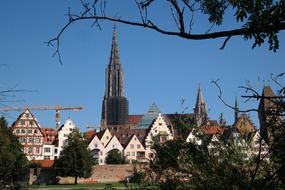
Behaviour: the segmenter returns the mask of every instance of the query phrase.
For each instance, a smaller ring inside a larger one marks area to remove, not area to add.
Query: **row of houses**
[[[151,121],[148,113],[140,118],[148,118],[150,124],[148,128],[134,128],[130,129],[126,128],[122,129],[116,128],[107,128],[96,131],[92,129],[86,132],[85,136],[88,141],[88,146],[99,165],[104,165],[107,156],[110,151],[115,149],[119,151],[126,159],[129,163],[138,162],[146,162],[154,157],[154,153],[151,147],[153,141],[153,137],[158,136],[161,143],[177,138],[183,138],[188,142],[193,142],[201,145],[201,139],[196,135],[197,133],[193,130],[186,134],[181,134],[178,128],[170,124],[170,119],[174,115],[164,115],[159,112],[154,114],[152,106],[150,113],[157,116]],[[37,120],[27,108],[12,125],[12,132],[18,137],[19,141],[23,146],[23,151],[29,160],[53,160],[58,158],[68,136],[76,127],[70,118],[66,120],[64,124],[57,129],[49,128],[42,128]],[[208,145],[209,149],[213,148],[215,143],[220,141],[232,139],[241,145],[250,147],[248,155],[254,154],[258,154],[260,147],[260,133],[254,126],[247,115],[244,114],[239,116],[232,126],[221,126],[215,121],[210,121],[199,130],[209,136],[210,140]],[[262,140],[261,154],[265,155],[268,150],[267,144]],[[137,120],[137,124],[141,124],[141,120]]]

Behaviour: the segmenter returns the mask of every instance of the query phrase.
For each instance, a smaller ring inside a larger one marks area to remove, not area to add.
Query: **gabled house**
[[[125,145],[124,151],[124,155],[129,162],[129,163],[133,163],[135,161],[142,162],[146,161],[145,153],[145,149],[143,145],[140,141],[138,137],[135,135],[133,135],[130,139],[126,146]]]
[[[216,148],[220,142],[220,139],[216,136],[218,135],[213,135],[212,134],[211,139],[208,145],[207,146],[208,150],[212,150]]]
[[[268,161],[269,157],[269,155],[267,155],[269,151],[269,147],[267,143],[265,141],[261,136],[259,131],[257,131],[259,130],[255,131],[250,139],[250,145],[249,143],[251,150],[251,154],[256,155],[258,155],[260,150],[260,153],[261,157],[265,157]]]
[[[186,139],[186,142],[190,142],[196,144],[197,145],[201,145],[202,144],[202,140],[194,134],[194,133],[193,129],[189,134]]]
[[[103,145],[103,146],[107,147],[106,146],[110,140],[112,136],[112,135],[107,127],[106,129],[102,130],[96,134],[100,140]]]
[[[153,123],[148,130],[148,131],[147,135],[145,139],[146,157],[148,159],[152,159],[154,155],[153,150],[152,152],[151,148],[153,142],[153,138],[155,137],[157,137],[159,138],[159,142],[162,143],[169,140],[173,140],[173,136],[170,129],[168,127],[161,113],[159,113],[155,120],[154,119]]]
[[[29,161],[30,160],[42,160],[44,156],[44,149],[43,151],[44,139],[45,137],[40,126],[40,125],[37,120],[30,111],[31,110],[27,109],[21,114],[20,114],[16,121],[12,124],[12,131],[14,135],[18,137],[19,141],[23,146],[23,151],[26,155]]]
[[[93,156],[94,159],[95,157],[96,163],[98,163],[99,165],[103,165],[104,164],[105,156],[105,148],[101,141],[100,140],[96,134],[91,140],[88,145],[88,147],[91,151]]]
[[[243,137],[245,137],[249,134],[255,131],[256,130],[255,127],[249,118],[248,115],[244,114],[243,114],[238,117],[233,125],[234,128],[238,129],[238,130]]]
[[[54,153],[56,157],[59,157],[64,145],[65,145],[66,141],[68,138],[68,136],[76,127],[72,120],[69,118],[68,118],[63,125],[60,126],[57,131],[57,142],[56,144],[57,148]]]
[[[105,147],[105,156],[103,160],[105,164],[105,159],[108,154],[111,150],[117,149],[120,153],[122,157],[123,155],[123,153],[124,149],[122,145],[120,143],[116,136],[113,136]]]

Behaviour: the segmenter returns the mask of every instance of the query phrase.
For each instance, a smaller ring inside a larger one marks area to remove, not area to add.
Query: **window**
[[[29,118],[29,113],[27,113],[25,114],[26,118]]]
[[[33,121],[32,121],[29,122],[32,127],[34,123]]]
[[[100,163],[103,163],[103,161],[104,160],[100,159]]]
[[[22,125],[26,124],[25,123],[24,120],[21,120],[20,123]]]
[[[135,152],[132,152],[132,156],[135,156]]]
[[[94,145],[96,149],[98,146],[97,144]]]
[[[51,151],[49,147],[45,147],[47,148],[44,148],[44,152],[45,152],[49,153]]]
[[[21,133],[25,133],[27,132],[23,129],[22,128]]]
[[[41,141],[41,139],[37,137],[36,139],[35,137],[35,143],[40,143]]]
[[[137,144],[137,149],[140,149],[141,147],[141,145],[139,144]]]
[[[17,128],[16,133],[19,134],[20,132],[19,128],[18,130]]]
[[[130,156],[130,152],[127,152],[127,156]]]
[[[24,137],[20,137],[19,140],[20,143],[25,143],[25,138]]]
[[[56,155],[58,153],[58,149],[56,147],[54,151]]]
[[[28,134],[32,134],[32,130],[30,130],[32,129],[28,130]]]
[[[31,154],[32,152],[32,147],[28,147],[28,153]]]
[[[50,156],[44,156],[44,160],[50,160]]]
[[[106,136],[107,141],[109,138],[109,136]]]
[[[33,143],[34,141],[34,139],[32,138],[28,138],[28,143]]]
[[[37,134],[38,132],[38,130],[34,130],[34,133]]]
[[[104,152],[100,151],[100,155],[103,155],[103,153]]]
[[[69,134],[64,134],[64,137],[67,137],[68,135]]]
[[[131,144],[130,147],[132,149],[134,149],[134,144]]]
[[[36,147],[36,151],[35,151],[38,155],[40,152],[40,148],[38,147]]]

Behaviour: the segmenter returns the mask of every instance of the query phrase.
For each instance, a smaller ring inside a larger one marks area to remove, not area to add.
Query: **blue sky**
[[[32,90],[33,92],[14,93],[5,98],[10,102],[2,102],[0,106],[53,105],[76,106],[81,104],[84,108],[81,112],[62,111],[61,122],[70,117],[81,130],[85,131],[87,126],[99,126],[101,114],[101,106],[104,93],[104,78],[105,68],[108,63],[110,54],[113,22],[101,22],[102,31],[91,27],[91,22],[85,22],[74,24],[67,30],[61,41],[61,50],[63,65],[60,65],[57,59],[52,57],[54,50],[43,43],[54,37],[68,19],[64,16],[68,7],[79,8],[79,1],[60,0],[39,1],[1,0],[0,5],[0,90],[13,89],[19,89]],[[268,51],[267,45],[251,50],[252,41],[244,41],[240,36],[231,39],[224,50],[219,50],[224,39],[200,41],[191,41],[169,36],[165,36],[149,30],[117,24],[118,39],[121,62],[125,75],[125,94],[129,101],[131,114],[144,114],[154,101],[163,113],[182,112],[181,99],[185,100],[184,106],[188,107],[188,112],[193,112],[199,83],[200,83],[211,119],[218,119],[220,112],[224,114],[228,123],[232,123],[234,116],[233,111],[222,104],[218,97],[218,90],[210,81],[219,79],[225,100],[232,105],[237,96],[241,109],[257,108],[257,101],[245,102],[240,96],[246,94],[237,87],[245,84],[248,80],[254,88],[260,92],[264,84],[269,84],[276,88],[274,82],[269,82],[271,73],[278,74],[285,71],[284,61],[285,55],[284,32],[280,32],[280,48],[277,53]],[[55,111],[32,111],[43,127],[55,127]],[[108,11],[123,11],[124,15],[134,18],[138,15],[130,7],[118,4],[113,7],[108,7]],[[151,16],[159,21],[160,17],[164,27],[173,27],[173,23],[169,25],[167,17],[161,16],[165,13],[166,7],[161,7]],[[12,123],[20,113],[16,112],[7,112],[8,122]],[[255,113],[249,113],[256,125],[258,125]],[[197,18],[198,29],[205,24]],[[233,25],[231,21],[226,20],[225,27]]]

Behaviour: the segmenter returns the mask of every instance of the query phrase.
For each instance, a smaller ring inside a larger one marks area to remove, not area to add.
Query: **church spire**
[[[111,51],[110,56],[109,63],[106,69],[105,74],[106,80],[105,78],[106,83],[105,90],[105,95],[106,97],[119,96],[124,96],[124,76],[122,67],[120,63],[117,35],[116,27],[114,26],[113,32],[112,43]]]
[[[235,118],[234,118],[236,122],[239,116],[239,107],[237,97],[235,99],[235,110],[234,108],[235,112]]]
[[[207,119],[206,104],[205,104],[203,96],[202,91],[200,84],[199,85],[197,96],[196,102],[194,110],[194,113],[197,126],[200,126],[205,123]]]
[[[116,25],[114,25],[113,30],[112,45],[111,52],[110,56],[109,65],[120,65],[120,61],[119,54],[118,45],[117,34]]]
[[[102,107],[102,119],[101,121],[102,127],[107,127],[110,125],[121,125],[126,124],[128,116],[128,100],[124,96],[124,76],[123,69],[120,63],[118,44],[116,27],[114,25],[111,51],[110,56],[109,63],[106,68],[105,73],[105,93],[103,102]]]

